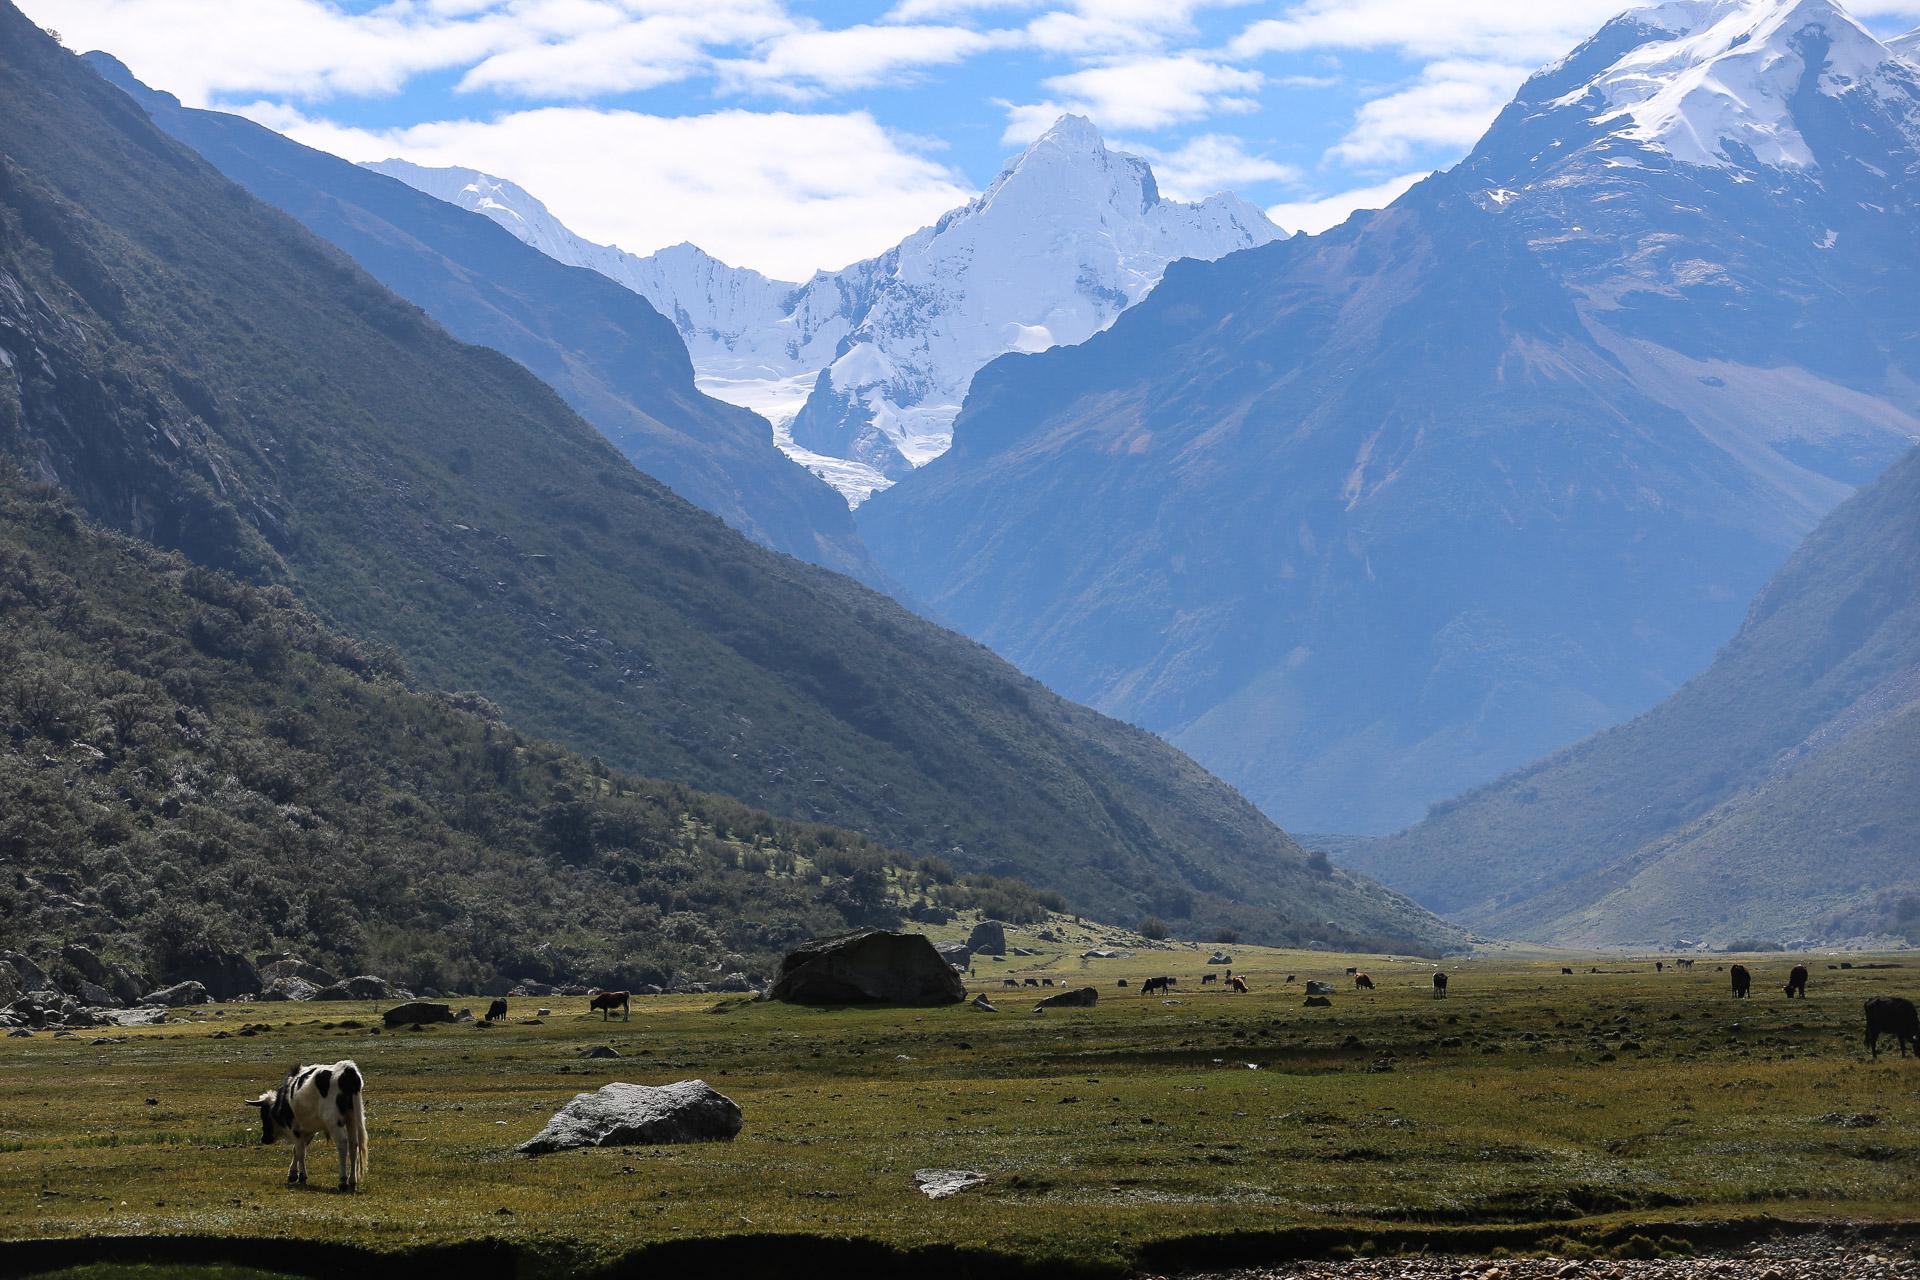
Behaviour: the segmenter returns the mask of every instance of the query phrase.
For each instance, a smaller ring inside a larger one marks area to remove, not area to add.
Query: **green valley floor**
[[[1229,947],[1250,994],[1201,983],[1210,949],[1182,944],[1109,960],[1012,934],[1039,955],[976,960],[970,983],[999,1009],[805,1008],[716,995],[637,998],[631,1021],[604,1022],[579,998],[514,999],[505,1023],[384,1031],[375,1005],[245,1004],[196,1008],[159,1027],[0,1040],[0,1272],[128,1256],[125,1241],[206,1241],[210,1259],[267,1265],[232,1243],[278,1237],[280,1250],[361,1246],[377,1258],[463,1245],[522,1275],[580,1273],[638,1258],[761,1257],[767,1275],[798,1258],[861,1249],[931,1275],[953,1269],[1112,1275],[1414,1251],[1599,1259],[1689,1255],[1803,1223],[1903,1225],[1920,1206],[1920,1059],[1863,1051],[1861,1003],[1872,994],[1918,994],[1920,959],[1907,955],[1742,958],[1755,972],[1755,997],[1734,1001],[1717,955],[1680,972],[1649,957],[1490,954],[1448,963],[1450,996],[1434,998],[1430,961]],[[290,1064],[355,1058],[367,1077],[372,1171],[358,1194],[284,1185],[288,1147],[263,1148],[242,1100],[276,1084]],[[586,1150],[528,1159],[513,1152],[573,1095],[614,1079],[655,1084],[701,1077],[742,1106],[746,1125],[731,1144]],[[1095,1008],[1037,1011],[1027,977],[1099,989]],[[916,1189],[920,1169],[974,1170],[985,1183],[936,1202]],[[1780,989],[1794,958],[1813,969],[1809,999],[1788,1001]],[[1302,1007],[1307,979],[1333,983],[1332,1008]],[[1172,995],[1141,996],[1141,978],[1177,976]],[[1369,974],[1376,989],[1356,992],[1349,965]],[[620,1057],[582,1058],[596,1044]]]

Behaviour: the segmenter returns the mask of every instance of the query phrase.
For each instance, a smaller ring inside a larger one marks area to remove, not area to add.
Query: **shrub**
[[[1165,940],[1168,936],[1168,927],[1158,916],[1149,916],[1140,922],[1137,931],[1144,937],[1154,940]]]
[[[1237,930],[1229,928],[1223,928],[1216,932],[1212,941],[1218,944],[1232,945],[1240,942],[1241,937]]]

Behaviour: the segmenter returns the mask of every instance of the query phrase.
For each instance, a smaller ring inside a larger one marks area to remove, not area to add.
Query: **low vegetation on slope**
[[[143,543],[90,528],[57,487],[27,488],[12,465],[0,459],[0,840],[10,883],[0,894],[0,943],[54,963],[61,939],[83,939],[166,980],[216,946],[294,952],[344,972],[374,971],[407,984],[472,989],[504,977],[623,986],[709,976],[712,965],[764,975],[800,939],[864,923],[895,923],[909,894],[1022,921],[1066,905],[1058,896],[884,848],[855,833],[778,818],[734,801],[628,775],[511,729],[483,697],[412,692],[392,652],[343,640],[320,625],[284,587],[251,587]]]
[[[1223,924],[1269,941],[1392,938],[1431,948],[1458,935],[1409,901],[1362,882],[1316,876],[1299,847],[1239,795],[1157,738],[1064,701],[982,648],[837,575],[766,551],[640,472],[524,368],[492,350],[462,345],[294,220],[256,200],[163,132],[126,96],[0,1],[0,347],[18,356],[0,376],[0,448],[74,493],[95,518],[253,582],[286,584],[335,630],[392,646],[424,684],[482,692],[515,724],[622,769],[728,795],[776,814],[841,826],[969,871],[1023,876],[1111,919],[1155,913],[1202,937]]]
[[[1490,933],[1586,945],[1701,939],[1920,936],[1920,553],[1920,450],[1914,450],[1830,515],[1758,595],[1742,628],[1709,669],[1652,711],[1435,808],[1426,820],[1392,837],[1342,846],[1343,857],[1435,907]]]

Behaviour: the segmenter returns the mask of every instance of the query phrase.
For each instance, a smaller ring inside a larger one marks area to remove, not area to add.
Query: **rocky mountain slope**
[[[644,475],[522,366],[488,348],[463,345],[290,217],[260,202],[159,129],[135,104],[10,7],[0,7],[0,446],[37,478],[66,487],[96,519],[251,582],[289,586],[335,631],[392,646],[424,684],[483,693],[514,723],[626,771],[724,793],[783,816],[828,822],[971,871],[1027,874],[1041,886],[1069,886],[1084,911],[1121,919],[1164,904],[1183,931],[1229,921],[1251,937],[1395,935],[1416,946],[1451,936],[1448,927],[1375,885],[1318,874],[1303,852],[1241,797],[1156,738],[1062,700],[982,649],[843,577],[764,550]]]
[[[856,502],[946,449],[955,415],[975,370],[1005,351],[1034,351],[1084,341],[1151,290],[1168,263],[1183,256],[1208,260],[1285,236],[1259,209],[1228,193],[1192,205],[1161,197],[1149,165],[1137,156],[1109,151],[1090,121],[1068,115],[1005,167],[980,197],[878,256],[793,286],[725,265],[687,244],[643,258],[581,240],[519,187],[468,169],[431,170],[394,160],[369,166],[494,219],[560,261],[593,267],[648,297],[685,335],[704,390],[766,413],[783,427],[787,445]]]
[[[1821,516],[1920,437],[1920,68],[1894,56],[1827,0],[1726,1],[1631,11],[1529,82],[1464,164],[1325,234],[1267,245],[1216,264],[1177,263],[1151,296],[1083,346],[998,360],[976,376],[950,452],[860,508],[860,527],[874,553],[932,607],[1054,687],[1168,736],[1293,828],[1378,833],[1417,819],[1426,806],[1648,708],[1704,667],[1759,587]]]
[[[1739,939],[1835,941],[1920,930],[1920,914],[1899,912],[1920,887],[1920,450],[1915,450],[1829,515],[1760,592],[1739,631],[1708,670],[1651,711],[1437,807],[1431,817],[1403,832],[1346,848],[1345,857],[1458,919],[1502,936],[1599,946]]]
[[[280,208],[353,257],[369,273],[463,340],[498,349],[534,371],[643,470],[765,546],[847,574],[881,590],[898,590],[864,549],[840,495],[776,449],[763,418],[699,392],[678,331],[639,296],[592,271],[566,267],[479,217],[231,114],[182,108],[176,98],[141,85],[116,59],[94,52],[87,62],[137,101],[159,125],[261,199]]]

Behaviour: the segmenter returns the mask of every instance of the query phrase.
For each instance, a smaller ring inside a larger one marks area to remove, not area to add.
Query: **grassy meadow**
[[[1641,959],[1493,952],[1449,963],[1450,998],[1433,998],[1429,962],[1228,947],[1254,991],[1240,996],[1200,982],[1210,947],[1141,951],[1132,959],[1080,959],[1103,932],[1067,923],[1059,946],[1009,931],[1036,956],[977,960],[970,984],[1000,1009],[799,1008],[733,996],[639,997],[628,1023],[587,1014],[585,998],[514,999],[505,1025],[383,1030],[376,1005],[239,1004],[181,1011],[190,1021],[152,1028],[0,1040],[0,1236],[280,1235],[388,1249],[479,1239],[510,1241],[574,1270],[662,1241],[795,1233],[867,1240],[898,1249],[945,1244],[1112,1272],[1162,1256],[1190,1237],[1311,1227],[1373,1232],[1548,1222],[1571,1240],[1596,1227],[1752,1217],[1895,1221],[1920,1204],[1920,1060],[1864,1057],[1860,1003],[1874,993],[1916,994],[1920,964],[1871,969],[1816,958],[1807,1001],[1781,995],[1789,957],[1750,957],[1757,995],[1735,1002],[1715,956],[1682,973]],[[574,1094],[613,1080],[660,1083],[701,1076],[743,1106],[746,1126],[732,1144],[580,1151],[527,1160],[512,1152]],[[290,1064],[354,1057],[368,1078],[371,1173],[358,1195],[332,1191],[332,1151],[314,1150],[309,1188],[284,1185],[289,1147],[263,1148],[242,1100],[275,1083]],[[1097,1008],[1034,1012],[1035,992],[1002,982],[1044,976],[1101,990]],[[920,1168],[971,1168],[990,1180],[946,1200],[928,1201],[914,1186]],[[1303,1008],[1307,978],[1336,983],[1332,1009]],[[1140,997],[1138,980],[1162,972],[1181,979],[1173,997]],[[1344,969],[1357,963],[1379,985],[1358,993]],[[578,1057],[605,1043],[620,1059]]]

